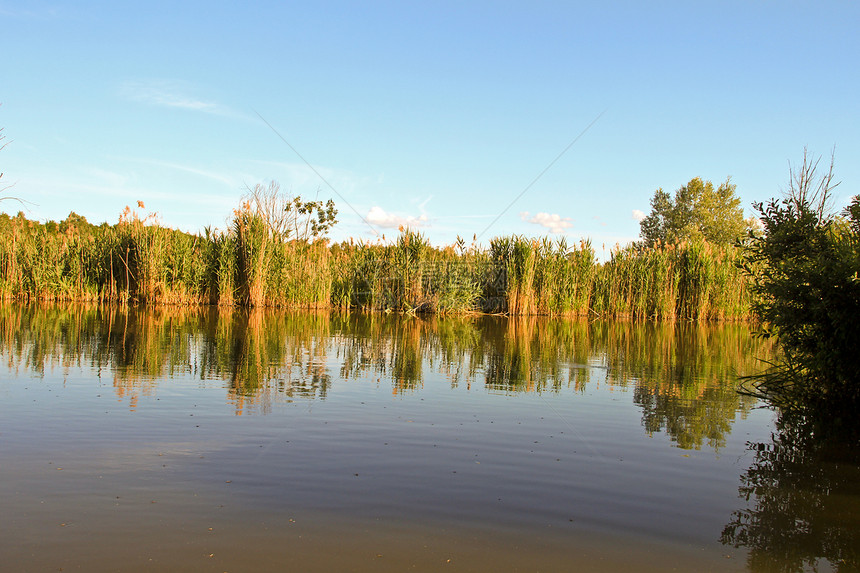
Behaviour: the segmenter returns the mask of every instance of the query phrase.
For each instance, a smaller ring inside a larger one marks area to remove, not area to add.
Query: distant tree
[[[703,239],[716,244],[730,244],[743,235],[750,225],[744,218],[740,200],[735,194],[736,186],[728,179],[715,190],[712,182],[696,177],[675,192],[674,198],[662,189],[657,189],[651,200],[652,212],[640,222],[640,235],[643,241],[650,246],[658,242],[665,243],[675,243],[686,240]]]
[[[849,204],[844,210],[842,214],[848,221],[852,229],[855,233],[860,234],[860,195],[855,195]]]
[[[14,197],[1,195],[10,188],[13,186],[11,185],[4,185],[0,181],[0,202],[11,199],[21,201]],[[4,128],[0,127],[0,152],[8,145],[8,142],[4,143],[6,136],[2,133]],[[0,179],[1,181],[4,173],[0,172]]]
[[[92,226],[88,222],[85,217],[72,211],[69,214],[66,219],[59,224],[59,231],[65,233],[71,230],[74,230],[79,233],[84,233],[90,230]]]
[[[324,237],[332,226],[337,223],[337,210],[331,198],[325,203],[319,200],[305,201],[299,196],[292,197],[288,194],[281,191],[280,186],[276,181],[271,181],[268,185],[260,184],[248,188],[243,200],[251,210],[262,217],[273,236],[285,240],[289,239],[309,241]]]

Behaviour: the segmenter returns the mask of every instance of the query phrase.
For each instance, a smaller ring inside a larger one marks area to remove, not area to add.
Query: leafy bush
[[[860,411],[860,320],[860,221],[857,210],[846,209],[847,220],[831,213],[833,164],[825,175],[819,177],[816,173],[819,161],[810,159],[805,152],[802,166],[792,176],[790,187],[784,198],[756,205],[764,228],[764,234],[750,236],[746,243],[745,266],[752,280],[753,309],[763,322],[763,335],[776,335],[784,356],[764,373],[752,379],[752,392],[784,410],[800,412],[819,421],[818,429],[858,434],[857,422]]]

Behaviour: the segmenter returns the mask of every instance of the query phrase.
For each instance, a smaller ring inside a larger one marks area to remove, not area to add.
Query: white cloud
[[[97,179],[115,187],[122,187],[128,182],[128,176],[126,175],[98,168],[93,167],[83,170],[87,175],[93,179]]]
[[[637,221],[641,222],[642,220],[646,218],[646,214],[642,211],[635,208],[632,212],[632,218]]]
[[[128,158],[127,160],[137,163],[156,166],[180,171],[193,174],[237,188],[240,186],[240,179],[236,177],[232,177],[213,171],[175,163],[152,159],[142,158]]]
[[[125,81],[120,88],[120,94],[127,99],[148,105],[174,108],[226,116],[238,117],[239,114],[220,104],[189,95],[192,90],[190,86],[180,81],[155,80],[153,81]]]
[[[528,211],[520,212],[521,219],[527,222],[540,225],[550,230],[551,233],[558,234],[563,234],[565,230],[573,227],[573,222],[571,218],[567,217],[562,217],[557,214],[552,214],[540,212],[531,217]]]
[[[372,206],[365,218],[369,224],[385,228],[397,228],[401,226],[408,227],[422,227],[427,226],[429,219],[425,213],[417,217],[413,216],[403,216],[387,212],[379,206]]]
[[[4,6],[0,6],[0,16],[22,19],[41,19],[56,18],[63,15],[58,8],[51,6],[29,6],[25,8],[18,6],[11,8]]]

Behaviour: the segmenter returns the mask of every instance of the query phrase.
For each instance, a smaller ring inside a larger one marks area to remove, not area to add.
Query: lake
[[[472,316],[458,317],[165,308],[143,310],[84,306],[31,306],[0,304],[0,571],[667,571],[746,571],[857,570],[860,541],[860,466],[854,453],[807,443],[802,432],[738,391],[738,376],[757,372],[774,351],[769,341],[753,337],[747,324],[661,324]]]

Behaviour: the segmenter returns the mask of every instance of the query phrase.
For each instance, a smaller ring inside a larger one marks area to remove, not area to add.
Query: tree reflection
[[[771,349],[769,342],[751,337],[747,325],[725,324],[717,326],[701,324],[652,323],[629,324],[608,323],[596,327],[595,337],[602,341],[598,346],[605,350],[610,373],[610,382],[623,387],[633,386],[634,402],[642,408],[642,425],[649,434],[665,431],[681,449],[698,449],[705,443],[716,449],[723,447],[736,414],[746,415],[755,404],[755,399],[736,393],[737,376],[755,370],[758,358],[767,356]]]
[[[756,370],[756,357],[768,356],[768,343],[751,337],[745,324],[688,325],[548,319],[543,317],[433,316],[314,312],[293,313],[254,309],[158,307],[154,308],[0,305],[0,348],[11,365],[41,372],[52,366],[80,364],[111,375],[117,395],[135,405],[139,397],[151,394],[158,380],[180,376],[222,381],[238,415],[251,410],[267,412],[276,401],[325,398],[335,380],[368,379],[390,383],[394,395],[420,391],[428,380],[446,379],[451,386],[480,384],[491,393],[513,395],[525,392],[582,393],[601,385],[629,393],[642,412],[642,426],[648,434],[664,433],[680,448],[722,447],[735,419],[752,409],[754,400],[736,393],[736,376]]]
[[[770,443],[752,443],[748,446],[755,456],[754,462],[742,476],[738,494],[747,502],[747,507],[734,512],[721,537],[722,544],[748,548],[748,567],[753,572],[790,572],[812,570],[860,571],[860,448],[817,438],[804,420],[782,417],[777,421],[777,430]]]

